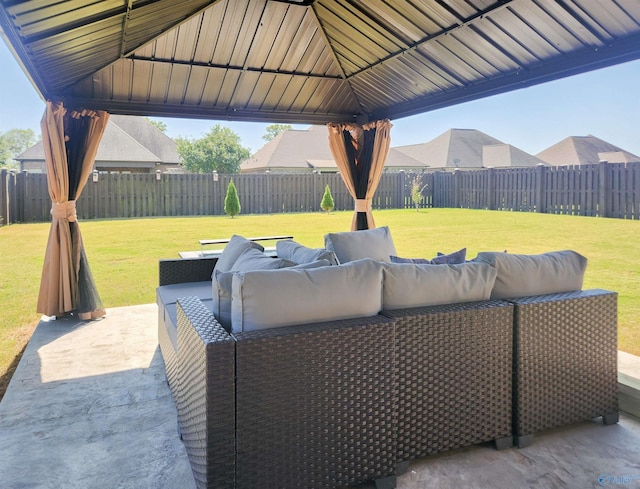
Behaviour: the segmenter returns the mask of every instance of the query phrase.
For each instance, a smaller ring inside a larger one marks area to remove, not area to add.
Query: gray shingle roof
[[[541,164],[548,165],[544,161],[509,144],[498,144],[494,145],[486,145],[483,147],[482,158],[484,167],[532,167]]]
[[[428,142],[424,143],[397,147],[395,149],[419,161],[433,169],[478,168],[491,166],[496,167],[513,167],[534,166],[543,161],[511,145],[506,144],[495,138],[475,129],[460,129],[452,128]]]
[[[165,134],[143,117],[115,115],[110,115],[110,122],[115,124],[121,128],[134,139],[159,158],[161,162],[168,164],[172,163],[176,164],[180,163],[180,158],[177,149],[177,143]]]
[[[482,168],[482,148],[486,145],[505,144],[500,141],[480,131],[472,129],[450,129],[427,143],[396,147],[396,149],[432,168]]]
[[[241,164],[241,172],[253,172],[269,170],[296,170],[316,168],[337,168],[330,149],[328,139],[328,132],[325,126],[313,125],[309,129],[303,130],[292,129],[284,131],[267,143],[248,159]],[[424,168],[423,164],[408,155],[391,148],[386,163],[386,167],[407,168]]]
[[[96,157],[97,162],[161,163],[176,164],[180,161],[175,142],[159,130],[143,117],[112,115],[106,127]],[[21,154],[16,159],[20,161],[28,160],[33,161],[44,160],[45,156],[41,141]]]
[[[585,136],[571,136],[564,139],[535,155],[553,166],[576,165],[596,164],[601,160],[605,160],[612,163],[625,162],[640,162],[640,157],[626,151],[619,147],[605,141],[592,135]]]

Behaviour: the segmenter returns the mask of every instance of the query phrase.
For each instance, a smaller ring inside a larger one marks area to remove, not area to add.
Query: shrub
[[[422,174],[417,174],[412,178],[410,185],[410,192],[411,200],[415,207],[417,212],[419,209],[419,204],[421,203],[423,196],[423,192],[428,186],[428,184],[422,184]]]
[[[241,209],[240,202],[237,194],[237,190],[232,179],[228,185],[227,192],[225,198],[224,205],[224,209],[225,213],[233,218],[240,213]]]
[[[321,208],[328,213],[333,209],[335,205],[334,202],[330,189],[329,185],[327,183],[324,193],[321,204]]]

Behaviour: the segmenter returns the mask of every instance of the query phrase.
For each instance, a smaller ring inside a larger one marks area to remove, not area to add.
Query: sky
[[[392,121],[391,143],[393,147],[427,142],[452,128],[476,129],[534,155],[569,136],[585,136],[591,134],[634,154],[640,156],[640,60],[615,66],[430,112]],[[0,134],[12,129],[32,129],[39,134],[39,123],[44,111],[44,104],[4,42],[0,39]],[[262,137],[268,124],[209,120],[193,120],[173,118],[160,118],[167,126],[167,134],[171,137],[201,138],[217,122],[229,127],[239,135],[244,146],[255,152],[264,144]],[[304,129],[309,126],[293,125],[297,129]]]

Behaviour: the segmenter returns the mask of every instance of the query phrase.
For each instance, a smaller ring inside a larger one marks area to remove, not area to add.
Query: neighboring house
[[[180,164],[180,159],[175,142],[152,124],[145,117],[111,115],[98,149],[93,170],[115,172],[144,173],[154,173],[158,170],[163,173],[168,172],[182,172],[183,168]],[[21,170],[27,170],[34,173],[44,173],[46,168],[43,144],[40,142],[24,152],[15,159],[20,162]]]
[[[431,170],[473,169],[485,167],[531,167],[543,162],[539,159],[511,145],[506,144],[478,130],[470,129],[458,129],[452,128],[430,141],[425,143],[396,147],[395,149],[421,162]]]
[[[497,168],[506,167],[531,167],[539,164],[548,165],[543,160],[524,151],[510,144],[497,144],[493,145],[484,145],[482,151],[482,157],[483,167],[493,167]]]
[[[626,151],[614,145],[592,135],[586,136],[573,136],[566,138],[537,154],[538,157],[550,164],[555,166],[578,165],[596,164],[603,160],[612,163],[640,162],[640,157]]]
[[[276,173],[307,172],[337,172],[338,170],[329,146],[328,131],[326,127],[316,125],[304,130],[291,129],[284,131],[268,142],[253,155],[242,163],[240,167],[240,173],[263,173],[267,171]],[[426,168],[422,163],[396,150],[391,147],[385,166],[388,171],[421,171]]]

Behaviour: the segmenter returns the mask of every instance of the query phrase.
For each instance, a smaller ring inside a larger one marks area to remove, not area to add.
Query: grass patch
[[[419,212],[412,210],[391,210],[374,212],[377,226],[389,225],[399,256],[432,258],[439,251],[447,253],[467,246],[469,258],[481,251],[508,251],[514,253],[539,253],[552,250],[573,249],[589,258],[584,288],[602,288],[617,291],[619,295],[619,349],[640,356],[640,254],[630,252],[629,248],[640,241],[640,221],[492,211],[451,209],[426,209]],[[198,239],[226,237],[236,234],[251,236],[292,234],[298,242],[314,247],[322,247],[324,233],[349,230],[352,212],[260,215],[241,215],[233,219],[223,216],[96,221],[83,221],[80,226],[92,271],[105,307],[114,307],[154,302],[158,276],[157,261],[161,258],[176,258],[179,251],[198,249]],[[0,379],[6,380],[10,367],[23,348],[40,316],[35,311],[43,260],[49,229],[49,223],[9,225],[0,229],[0,254],[3,258],[2,278],[0,282],[0,302],[3,308],[0,320]]]

